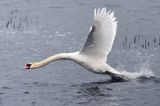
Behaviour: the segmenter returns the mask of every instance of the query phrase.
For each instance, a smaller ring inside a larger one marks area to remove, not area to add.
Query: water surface
[[[4,0],[0,2],[0,65],[1,69],[0,80],[0,105],[5,106],[131,106],[143,106],[141,105],[150,106],[158,106],[160,99],[160,80],[159,78],[160,74],[159,70],[160,66],[159,54],[160,44],[160,32],[159,28],[160,20],[159,21],[160,13],[160,0],[143,0],[139,1],[131,0],[123,0],[119,1],[115,0],[100,0],[102,1],[94,0],[90,1],[72,0],[33,0]],[[61,52],[70,52],[79,50],[81,48],[87,37],[88,31],[91,24],[92,23],[93,9],[99,7],[106,7],[106,8],[114,11],[118,21],[118,25],[117,36],[111,53],[108,58],[108,63],[112,66],[119,70],[126,70],[132,72],[136,72],[145,70],[147,71],[151,71],[155,74],[155,78],[145,79],[139,79],[128,82],[111,82],[109,76],[97,75],[87,71],[85,69],[74,63],[69,61],[59,61],[49,64],[48,66],[30,71],[21,70],[25,63],[35,61],[41,60],[51,55]]]

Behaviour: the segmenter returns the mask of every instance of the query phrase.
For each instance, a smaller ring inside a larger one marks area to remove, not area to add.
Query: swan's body
[[[82,49],[79,51],[71,53],[63,53],[57,54],[39,62],[32,63],[30,64],[26,64],[26,69],[31,69],[40,67],[48,64],[54,61],[59,60],[71,60],[77,63],[85,68],[90,71],[95,73],[102,74],[110,75],[112,78],[117,79],[122,79],[127,80],[127,77],[123,75],[119,72],[110,66],[106,63],[108,54],[111,50],[116,34],[117,24],[116,18],[114,17],[114,13],[107,12],[105,8],[101,8],[103,9],[94,10],[94,16],[93,25],[91,26],[89,34],[87,40],[84,45]]]

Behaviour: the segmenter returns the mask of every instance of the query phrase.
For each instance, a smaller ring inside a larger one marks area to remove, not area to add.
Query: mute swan
[[[116,70],[106,63],[108,54],[109,54],[112,48],[113,43],[116,35],[117,25],[116,17],[114,16],[114,12],[106,11],[106,8],[101,8],[103,9],[98,8],[100,9],[94,9],[94,12],[93,23],[89,31],[88,37],[87,40],[81,50],[76,52],[70,53],[62,53],[54,55],[43,60],[42,61],[30,63],[25,65],[25,69],[32,69],[44,66],[54,61],[61,60],[71,60],[77,63],[88,70],[94,73],[107,75],[111,76],[112,79],[119,80],[128,80],[127,76],[123,75],[123,74]]]

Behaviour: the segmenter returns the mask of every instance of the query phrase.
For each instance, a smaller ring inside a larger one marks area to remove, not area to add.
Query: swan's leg
[[[128,80],[122,77],[118,76],[111,76],[112,79],[111,80],[116,82],[119,81],[117,82],[121,81],[119,82],[124,81],[128,81]]]
[[[116,74],[109,71],[106,71],[105,74],[109,75],[112,79],[114,81],[128,81],[129,79],[124,75]]]

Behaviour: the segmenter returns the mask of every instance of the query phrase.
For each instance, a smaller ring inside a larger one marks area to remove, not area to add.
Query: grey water
[[[141,105],[150,106],[158,106],[160,102],[160,26],[160,0],[82,0],[5,0],[1,0],[0,3],[0,106],[143,106]],[[109,10],[114,11],[118,21],[117,35],[111,52],[108,58],[108,64],[117,69],[118,70],[125,70],[131,72],[141,72],[139,71],[152,72],[156,77],[139,79],[127,82],[114,82],[110,81],[110,77],[108,76],[99,75],[89,72],[75,63],[68,61],[58,61],[41,68],[28,71],[21,70],[24,66],[25,63],[41,60],[49,56],[62,52],[70,52],[79,50],[86,40],[89,28],[91,26],[93,17],[93,8],[105,7]]]

